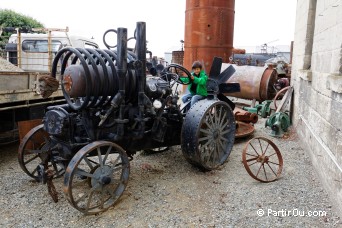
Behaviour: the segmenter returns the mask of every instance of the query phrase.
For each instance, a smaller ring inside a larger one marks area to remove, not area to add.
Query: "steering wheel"
[[[163,70],[161,78],[167,81],[170,81],[171,79],[180,84],[187,85],[191,83],[191,74],[187,69],[182,66],[174,63],[169,65]],[[180,77],[184,77],[188,77],[188,82],[184,82],[180,80]],[[184,75],[185,73],[185,76]]]

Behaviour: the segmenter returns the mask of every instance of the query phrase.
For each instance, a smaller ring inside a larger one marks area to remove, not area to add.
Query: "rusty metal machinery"
[[[233,45],[233,41],[235,5],[235,0],[214,0],[210,1],[204,0],[186,0],[185,23],[184,50],[184,66],[189,69],[190,69],[193,62],[197,60],[202,61],[207,72],[210,72],[212,60],[215,56],[223,57],[223,62],[228,62],[229,58],[232,54]]]
[[[188,110],[182,109],[176,104],[179,99],[177,86],[181,83],[179,77],[190,77],[190,72],[180,65],[172,64],[162,69],[146,60],[146,24],[138,21],[135,33],[136,47],[132,49],[127,48],[127,28],[120,28],[111,31],[117,33],[117,44],[116,49],[103,50],[95,49],[64,48],[58,52],[53,63],[52,74],[55,78],[59,71],[61,75],[61,85],[67,104],[51,106],[47,109],[42,124],[29,131],[22,140],[18,152],[19,163],[24,172],[35,180],[48,183],[49,191],[55,201],[56,196],[52,180],[64,175],[64,192],[70,204],[78,210],[86,214],[96,214],[104,211],[115,204],[126,188],[130,170],[129,162],[135,152],[140,150],[164,148],[175,145],[181,145],[183,155],[190,163],[206,170],[216,169],[227,160],[233,145],[236,125],[233,113],[234,104],[221,93],[232,91],[239,91],[239,85],[235,83],[229,84],[219,79],[227,79],[235,72],[231,67],[220,74],[222,59],[212,63],[217,69],[211,71],[212,76],[208,84],[208,97],[198,102]],[[147,76],[147,68],[151,74]]]
[[[248,123],[257,123],[258,119],[258,115],[257,113],[253,113],[242,109],[237,107],[235,107],[234,111],[235,119],[236,121],[240,121]]]
[[[240,92],[230,93],[229,96],[238,97],[238,98],[254,100],[255,99],[259,101],[269,100],[273,99],[277,92],[274,87],[277,80],[277,73],[275,69],[271,66],[267,68],[262,67],[250,66],[239,66],[226,63],[222,65],[222,70],[232,65],[236,71],[229,79],[227,82],[231,83],[235,82],[239,83],[241,88]]]

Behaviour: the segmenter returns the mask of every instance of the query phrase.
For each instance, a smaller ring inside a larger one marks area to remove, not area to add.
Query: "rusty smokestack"
[[[187,69],[191,69],[192,62],[196,60],[202,61],[207,74],[209,74],[212,62],[214,57],[221,57],[224,62],[229,62],[229,58],[232,54],[233,44],[234,20],[235,8],[235,0],[186,0],[185,25],[184,50],[184,65]]]

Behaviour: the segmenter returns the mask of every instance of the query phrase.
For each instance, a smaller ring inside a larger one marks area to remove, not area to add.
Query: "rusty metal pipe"
[[[236,69],[235,73],[228,79],[227,83],[231,83],[236,82],[240,83],[241,91],[239,92],[226,94],[224,95],[236,97],[244,99],[255,99],[259,101],[269,100],[273,99],[277,92],[274,88],[274,85],[277,79],[277,73],[275,69],[271,66],[267,68],[260,67],[254,66],[239,66],[232,64],[223,63],[222,65],[221,72],[231,65]]]
[[[258,119],[258,115],[256,113],[252,113],[244,110],[237,107],[236,106],[233,112],[234,112],[235,119],[236,121],[240,121],[248,123],[257,123]]]

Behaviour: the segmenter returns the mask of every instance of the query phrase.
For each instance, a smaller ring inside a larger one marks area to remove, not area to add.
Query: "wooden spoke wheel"
[[[283,165],[283,159],[281,154],[277,146],[270,140],[266,138],[262,137],[255,137],[247,142],[243,150],[242,157],[243,163],[245,168],[250,176],[255,179],[261,182],[265,182],[265,183],[274,181],[279,178],[282,171]]]
[[[181,145],[183,154],[190,163],[206,170],[210,170],[215,169],[226,161],[232,149],[234,142],[236,125],[233,112],[227,103],[217,100],[209,100],[205,99],[197,102],[192,106],[186,115],[182,128],[181,139]]]
[[[24,137],[19,147],[18,152],[18,159],[21,169],[28,175],[38,181],[40,178],[39,173],[37,169],[39,165],[43,165],[46,170],[48,169],[53,170],[52,173],[53,178],[60,177],[64,172],[63,167],[57,164],[51,160],[51,141],[47,132],[43,128],[43,123],[31,129]]]
[[[113,206],[123,193],[127,185],[130,171],[129,160],[127,154],[121,147],[114,143],[105,141],[95,141],[85,146],[77,152],[70,162],[65,173],[64,186],[64,191],[70,204],[75,208],[85,214],[96,214],[104,211]]]

